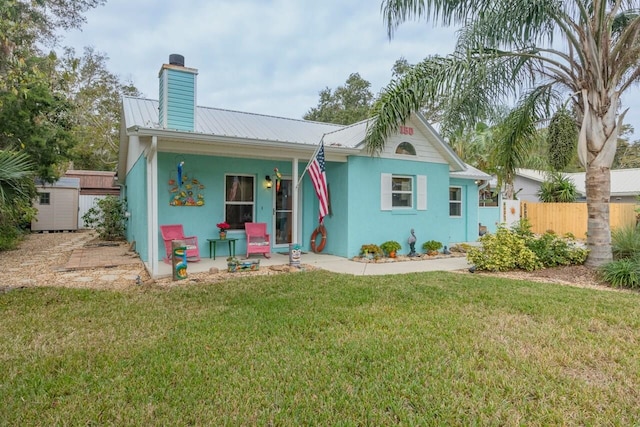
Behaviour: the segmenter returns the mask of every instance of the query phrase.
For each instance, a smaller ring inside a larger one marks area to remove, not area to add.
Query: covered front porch
[[[301,178],[309,159],[314,155],[317,146],[310,144],[295,144],[258,141],[228,141],[208,135],[197,135],[173,131],[169,134],[162,130],[132,128],[130,132],[130,149],[138,150],[139,159],[129,173],[129,177],[138,175],[144,179],[135,179],[126,187],[129,218],[127,239],[136,241],[137,250],[153,278],[165,275],[165,265],[162,260],[166,252],[160,229],[160,225],[179,224],[183,226],[185,236],[197,236],[202,268],[208,270],[206,258],[209,254],[209,239],[218,238],[217,223],[225,221],[232,225],[227,236],[236,240],[236,255],[243,258],[247,250],[243,222],[265,222],[271,238],[272,253],[287,251],[289,243],[305,244],[317,224],[317,200],[310,184]],[[345,163],[348,155],[360,151],[342,147],[326,149],[327,162]],[[178,173],[185,186],[179,188],[176,184]],[[193,269],[199,263],[190,263]],[[234,197],[230,197],[230,191],[234,191]]]

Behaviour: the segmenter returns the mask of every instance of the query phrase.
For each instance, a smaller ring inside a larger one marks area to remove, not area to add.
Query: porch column
[[[292,197],[292,236],[293,243],[301,244],[299,237],[299,221],[300,217],[299,212],[299,189],[297,184],[299,179],[298,162],[298,158],[294,158],[292,161],[292,183],[294,183],[294,187]]]
[[[153,278],[157,277],[159,273],[158,254],[158,204],[157,190],[158,186],[157,167],[157,137],[153,135],[147,154],[147,174],[146,178],[147,184],[148,203],[147,208],[148,238],[148,262],[150,271]]]

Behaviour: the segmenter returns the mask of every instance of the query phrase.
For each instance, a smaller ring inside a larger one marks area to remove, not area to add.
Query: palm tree
[[[640,79],[640,0],[383,0],[382,7],[390,38],[398,25],[408,20],[425,18],[442,24],[461,26],[455,52],[445,57],[428,57],[399,79],[391,82],[385,89],[372,110],[377,119],[368,132],[367,145],[372,154],[381,150],[387,137],[415,112],[434,99],[445,106],[442,128],[449,130],[484,119],[496,105],[519,100],[505,120],[500,137],[505,152],[504,167],[507,171],[519,162],[526,152],[524,148],[542,120],[551,118],[554,110],[568,100],[575,111],[579,128],[578,152],[580,161],[586,171],[589,265],[598,266],[612,260],[609,220],[610,172],[616,149],[617,136],[625,113],[619,113],[621,94]]]
[[[36,195],[34,179],[34,169],[33,164],[26,153],[18,153],[4,150],[0,150],[0,232],[4,233],[11,229],[17,229],[21,221],[26,220],[30,220],[29,212],[32,210],[31,205],[32,200]]]

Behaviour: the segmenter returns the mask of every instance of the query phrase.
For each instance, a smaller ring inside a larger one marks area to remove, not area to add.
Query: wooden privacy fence
[[[532,226],[532,232],[540,234],[552,229],[557,235],[563,235],[567,233],[571,233],[578,239],[586,239],[587,227],[587,203],[545,203],[521,202],[521,217],[528,219]],[[637,214],[635,210],[639,205],[628,203],[610,203],[610,225],[611,229],[636,225]]]

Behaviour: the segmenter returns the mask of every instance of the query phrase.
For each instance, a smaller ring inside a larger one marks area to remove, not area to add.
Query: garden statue
[[[409,257],[413,257],[417,256],[416,252],[415,251],[415,247],[416,237],[414,233],[414,229],[411,229],[411,235],[408,239],[408,241],[410,248],[410,252],[408,255]]]

